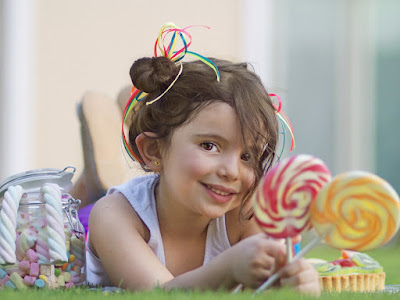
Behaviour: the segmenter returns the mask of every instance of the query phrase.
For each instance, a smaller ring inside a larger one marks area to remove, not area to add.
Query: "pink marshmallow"
[[[29,275],[35,277],[37,277],[39,274],[39,264],[37,263],[31,263],[30,268],[30,270]]]
[[[9,275],[10,275],[15,272],[19,274],[22,277],[26,275],[27,274],[27,270],[22,270],[18,268],[10,268],[6,270]]]
[[[30,262],[26,260],[22,261],[21,260],[18,264],[19,269],[21,270],[28,271],[30,268]]]
[[[83,262],[77,258],[75,257],[74,263],[77,267],[78,266],[82,267],[83,266]]]
[[[76,283],[80,283],[81,281],[81,280],[80,276],[72,276],[70,280],[70,282]]]
[[[74,283],[70,281],[71,282],[67,282],[65,285],[66,288],[70,288],[74,286],[75,284]]]
[[[23,282],[27,285],[31,286],[35,283],[36,277],[32,277],[32,276],[27,275],[23,278]]]
[[[40,246],[41,248],[46,249],[48,250],[49,248],[48,244],[39,238],[36,242],[36,247]]]
[[[6,282],[8,282],[10,279],[11,278],[7,275],[3,277],[4,278],[0,280],[0,287],[4,286]]]
[[[32,249],[29,249],[26,253],[26,255],[28,258],[30,262],[37,262],[38,260],[38,256],[36,252]]]

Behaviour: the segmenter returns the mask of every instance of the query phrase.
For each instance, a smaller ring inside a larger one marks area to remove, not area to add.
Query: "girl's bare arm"
[[[234,287],[238,282],[242,282],[251,287],[258,287],[271,273],[271,266],[274,262],[274,257],[284,256],[284,247],[265,238],[265,235],[257,235],[243,241],[220,254],[207,264],[203,266],[175,277],[167,269],[159,260],[147,244],[146,239],[146,232],[139,218],[124,197],[120,194],[113,194],[103,198],[97,202],[91,213],[89,226],[90,230],[90,243],[95,253],[100,258],[108,276],[114,285],[131,290],[148,290],[158,286],[168,289],[176,288],[191,289],[217,289],[222,288],[229,289]]]

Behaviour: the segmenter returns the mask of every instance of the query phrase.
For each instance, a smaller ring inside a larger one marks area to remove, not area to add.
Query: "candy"
[[[70,278],[70,282],[72,282],[76,284],[76,283],[80,283],[81,281],[81,279],[79,275],[74,275],[76,276],[71,276]]]
[[[30,228],[25,228],[21,233],[17,241],[16,254],[19,261],[23,260],[25,256],[27,251],[33,247],[37,239],[37,232]]]
[[[31,263],[29,261],[25,260],[23,261],[22,261],[18,263],[18,267],[20,270],[24,270],[25,271],[30,270],[30,267]]]
[[[330,245],[339,249],[348,249],[358,251],[363,251],[375,248],[383,245],[391,239],[399,228],[400,224],[400,209],[399,196],[389,183],[377,176],[368,172],[355,171],[337,175],[334,179],[321,190],[315,201],[311,206],[312,224],[319,235]]]
[[[39,277],[38,275],[39,279],[43,280],[45,282],[49,281],[48,280],[47,276],[43,275],[39,275]]]
[[[23,281],[22,277],[16,272],[15,272],[10,275],[10,279],[13,283],[17,289],[22,290],[26,289],[27,288]]]
[[[0,268],[0,279],[2,279],[6,276],[8,275],[6,271],[4,269]]]
[[[83,235],[76,237],[78,236],[74,235],[71,238],[71,255],[72,257],[73,255],[75,264],[78,265],[83,266],[83,263],[85,259],[85,243]]]
[[[67,268],[65,270],[66,272],[70,272],[72,268],[73,264],[68,264]]]
[[[66,286],[65,285],[65,282],[64,275],[59,275],[61,276],[58,276],[57,280],[57,284],[62,287]]]
[[[69,282],[71,278],[71,274],[69,272],[65,272],[63,273],[65,282]]]
[[[23,279],[23,281],[26,285],[31,286],[33,286],[36,280],[36,277],[31,277],[33,276],[26,275]]]
[[[66,263],[61,266],[61,270],[65,271],[67,269],[68,265],[68,263]]]
[[[18,268],[19,267],[11,267],[13,268],[8,268],[7,271],[10,276],[13,273],[17,273],[22,277],[26,275],[28,273],[27,270],[23,270]]]
[[[43,235],[45,234],[39,233],[38,239],[36,245],[36,252],[38,256],[38,262],[41,264],[50,264],[50,260],[49,247],[45,240],[47,241],[47,234],[44,240]]]
[[[16,285],[10,280],[6,282],[4,286],[7,288],[9,288],[16,289]]]
[[[37,263],[32,263],[30,267],[29,275],[34,277],[38,277],[39,275],[39,264]]]
[[[54,274],[54,265],[39,265],[39,273],[48,277]]]
[[[309,208],[321,188],[332,178],[329,170],[323,161],[315,157],[307,155],[297,155],[282,161],[268,172],[262,179],[253,199],[253,206],[256,221],[267,234],[275,238],[292,238],[310,227],[310,219]]]
[[[19,204],[23,194],[23,190],[21,186],[10,186],[5,193],[2,202],[2,208],[0,212],[0,264],[14,264],[16,261],[16,245],[15,247],[16,237],[17,213],[19,206]]]
[[[44,184],[41,189],[41,192],[46,203],[46,212],[47,228],[49,251],[52,263],[53,262],[59,263],[68,261],[67,255],[67,251],[65,241],[65,237],[63,219],[61,196],[61,192],[58,185],[52,184]]]
[[[26,253],[26,255],[30,262],[37,262],[38,260],[38,256],[36,252],[32,249],[29,249]]]
[[[5,285],[7,281],[8,282],[10,279],[10,278],[8,274],[7,274],[1,278],[0,283],[0,287]]]
[[[75,259],[75,255],[71,254],[69,258],[69,262],[72,263],[73,263]]]
[[[43,288],[45,285],[45,281],[41,279],[36,279],[35,283],[34,284],[35,286],[39,288]]]

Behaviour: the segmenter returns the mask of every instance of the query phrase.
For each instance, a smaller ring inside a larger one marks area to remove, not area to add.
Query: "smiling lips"
[[[235,194],[237,194],[237,192],[235,190],[226,188],[222,186],[204,184],[204,185],[208,190],[211,195],[217,202],[221,202],[222,203],[230,201]]]

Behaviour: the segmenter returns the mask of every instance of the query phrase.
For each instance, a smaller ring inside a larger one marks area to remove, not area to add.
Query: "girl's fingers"
[[[311,270],[316,272],[314,268],[303,258],[288,264],[282,269],[282,277],[290,277],[295,276],[295,275],[300,273],[304,270],[311,269]]]

